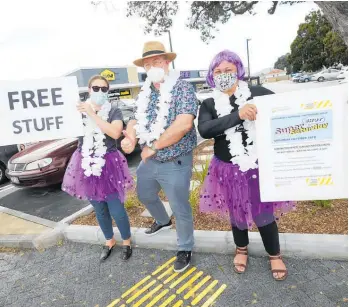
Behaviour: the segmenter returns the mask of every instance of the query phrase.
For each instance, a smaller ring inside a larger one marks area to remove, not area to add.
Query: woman
[[[287,276],[287,270],[280,255],[278,228],[275,219],[277,214],[291,210],[294,206],[293,202],[271,203],[262,203],[260,199],[258,176],[258,168],[255,144],[255,130],[253,122],[256,118],[257,110],[253,104],[247,103],[255,96],[271,94],[274,93],[262,87],[249,87],[243,80],[245,73],[241,60],[237,54],[226,50],[216,55],[210,65],[207,77],[208,84],[214,88],[213,97],[205,100],[200,107],[198,122],[198,129],[201,136],[206,139],[214,138],[214,157],[211,162],[201,193],[200,206],[202,212],[212,212],[220,214],[229,214],[235,243],[237,248],[234,260],[234,271],[241,274],[245,272],[248,258],[247,246],[249,242],[248,231],[254,224],[258,227],[265,248],[270,257],[271,269],[275,280],[284,280]]]
[[[123,121],[122,114],[115,104],[111,104],[108,100],[109,82],[103,77],[98,75],[91,78],[88,84],[90,98],[88,102],[78,104],[77,109],[83,114],[84,132],[84,137],[80,137],[78,148],[73,154],[65,174],[62,187],[69,194],[79,199],[89,200],[95,210],[97,219],[106,240],[106,246],[103,247],[100,259],[104,260],[108,258],[116,244],[112,224],[112,216],[115,221],[123,240],[122,259],[127,260],[132,256],[130,225],[128,217],[124,207],[125,193],[132,185],[133,181],[128,169],[127,162],[124,156],[117,150],[116,141],[121,135],[123,128]]]

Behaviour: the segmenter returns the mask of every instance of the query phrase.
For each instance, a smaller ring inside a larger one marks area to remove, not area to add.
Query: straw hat
[[[168,52],[167,53],[163,44],[157,41],[151,41],[145,43],[143,49],[142,58],[138,59],[133,62],[136,66],[141,67],[143,67],[143,60],[147,58],[150,58],[155,56],[164,55],[166,56],[167,60],[172,61],[177,57],[176,53]]]

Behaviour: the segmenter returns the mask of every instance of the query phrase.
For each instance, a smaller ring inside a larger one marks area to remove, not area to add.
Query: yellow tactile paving
[[[218,280],[212,281],[212,277],[206,274],[202,271],[197,272],[197,268],[193,267],[182,273],[177,273],[173,271],[173,262],[177,258],[173,257],[165,263],[158,267],[152,274],[147,276],[141,280],[108,305],[107,307],[127,307],[131,306],[136,307],[170,307],[197,306],[206,307],[213,306],[218,298],[227,287],[225,284],[219,284]]]

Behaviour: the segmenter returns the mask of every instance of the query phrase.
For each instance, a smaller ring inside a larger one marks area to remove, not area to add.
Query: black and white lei
[[[229,151],[232,157],[231,162],[238,165],[241,171],[245,172],[249,170],[258,168],[257,162],[256,136],[255,125],[253,121],[245,120],[243,126],[247,135],[246,148],[243,144],[242,135],[243,134],[234,127],[225,130],[226,140],[230,142],[229,147]],[[221,91],[214,89],[213,96],[218,117],[224,116],[230,114],[234,108],[230,104],[229,96]],[[235,103],[241,108],[248,103],[253,103],[252,100],[246,101],[251,97],[251,93],[246,82],[240,80],[234,94],[236,98]]]

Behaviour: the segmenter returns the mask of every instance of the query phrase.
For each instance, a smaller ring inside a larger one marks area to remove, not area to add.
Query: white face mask
[[[165,70],[162,68],[155,67],[151,67],[147,73],[147,76],[151,82],[156,83],[160,82],[164,79],[165,75]]]
[[[108,101],[108,93],[103,93],[101,90],[97,92],[92,91],[90,94],[90,97],[91,101],[100,106],[101,106],[106,102]]]

